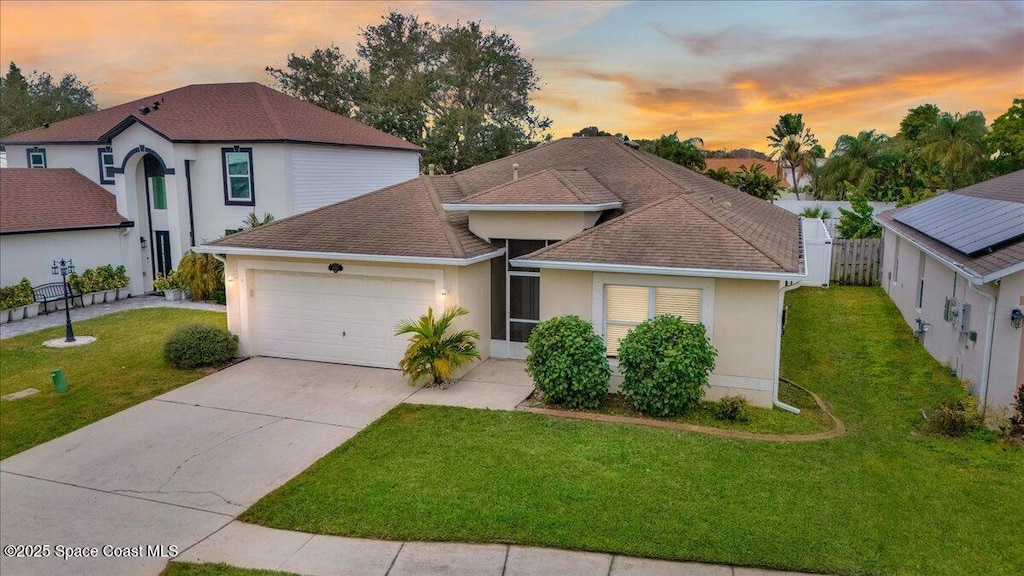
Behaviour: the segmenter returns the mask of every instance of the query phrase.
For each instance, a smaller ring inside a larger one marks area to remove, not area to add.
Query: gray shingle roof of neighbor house
[[[193,142],[291,142],[356,146],[420,151],[420,147],[357,121],[295,98],[254,82],[241,83],[199,84],[186,86],[95,112],[75,117],[3,138],[3,144],[83,143],[103,143],[133,123],[141,123],[172,141]],[[139,109],[146,107],[149,111],[144,113]]]
[[[469,232],[467,211],[444,211],[443,205],[460,204],[481,193],[501,195],[501,200],[516,204],[541,203],[544,188],[524,185],[553,178],[558,181],[552,194],[562,197],[566,188],[587,189],[583,196],[595,201],[609,199],[605,192],[622,202],[620,209],[606,213],[608,221],[529,256],[529,260],[564,261],[796,274],[803,273],[799,217],[759,199],[656,156],[632,149],[613,137],[565,138],[451,175],[421,177],[353,199],[210,242],[212,251],[265,250],[323,253],[468,259],[495,251],[493,246]],[[513,164],[519,164],[519,179],[513,183]],[[570,174],[570,186],[556,176]]]
[[[0,170],[0,234],[10,234],[62,230],[108,228],[126,226],[132,223],[117,213],[115,196],[73,169],[50,169],[4,168]]]
[[[880,213],[874,218],[881,224],[969,274],[982,279],[995,279],[1019,268],[1024,270],[1024,169],[898,209]]]

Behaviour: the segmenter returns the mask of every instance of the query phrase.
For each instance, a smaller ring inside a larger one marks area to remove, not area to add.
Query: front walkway
[[[88,306],[72,308],[71,312],[72,322],[75,322],[122,311],[142,308],[165,307],[187,308],[225,312],[227,306],[203,302],[194,302],[186,300],[168,301],[162,296],[149,295],[147,296],[135,296],[114,302]],[[58,310],[47,315],[42,313],[33,318],[10,322],[0,325],[0,340],[6,339],[25,334],[45,329],[64,325],[66,320],[64,310]]]
[[[437,542],[403,542],[318,535],[273,529],[235,521],[190,549],[173,561],[225,563],[237,567],[283,571],[312,576],[460,576],[466,574],[482,576],[535,576],[555,574],[562,576],[797,576],[793,573],[722,565],[654,560],[609,554],[498,544],[476,544]]]

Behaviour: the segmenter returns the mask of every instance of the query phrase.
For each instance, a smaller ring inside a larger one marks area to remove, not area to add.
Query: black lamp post
[[[66,316],[66,342],[74,342],[75,340],[71,321],[70,310],[71,304],[69,300],[70,292],[67,282],[67,274],[74,274],[74,266],[71,259],[66,260],[62,258],[60,261],[54,260],[51,269],[52,274],[62,276],[62,283],[64,291],[64,297]]]

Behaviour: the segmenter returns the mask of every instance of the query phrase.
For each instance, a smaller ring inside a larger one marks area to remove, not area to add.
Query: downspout
[[[983,298],[988,301],[985,347],[983,351],[981,385],[979,396],[981,400],[981,414],[983,418],[987,408],[987,399],[989,387],[989,380],[995,325],[995,321],[996,301],[997,297],[977,289],[970,279],[965,278],[967,287],[973,293]]]
[[[798,282],[790,284],[783,283],[778,292],[777,317],[776,346],[772,397],[774,406],[796,414],[800,414],[800,409],[785,403],[779,399],[779,386],[781,355],[781,341],[783,329],[782,314],[783,316],[785,293],[800,286]]]

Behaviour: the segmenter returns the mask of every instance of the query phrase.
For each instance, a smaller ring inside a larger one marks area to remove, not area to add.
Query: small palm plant
[[[448,307],[441,316],[435,318],[432,308],[428,308],[428,312],[417,320],[409,319],[399,324],[395,335],[410,334],[409,340],[410,344],[399,364],[400,370],[411,378],[413,384],[428,376],[431,380],[429,386],[444,387],[450,384],[457,369],[471,361],[481,358],[476,346],[479,335],[475,330],[462,330],[451,334],[447,333],[453,321],[458,317],[468,314],[467,310],[461,307]]]

